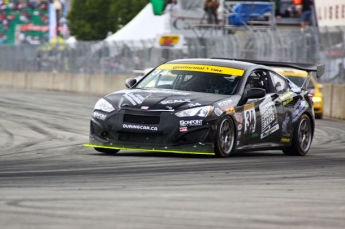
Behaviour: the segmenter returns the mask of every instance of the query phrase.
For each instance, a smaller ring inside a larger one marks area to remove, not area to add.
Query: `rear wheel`
[[[235,137],[235,133],[234,124],[231,118],[230,118],[226,116],[219,122],[216,135],[215,148],[215,155],[219,157],[228,157],[232,152],[234,148]]]
[[[307,153],[310,147],[312,140],[312,125],[309,117],[305,114],[303,114],[298,121],[298,122],[294,131],[293,136],[292,144],[289,149],[283,150],[283,151],[285,155],[300,156],[305,156]]]
[[[102,148],[94,148],[96,151],[107,154],[115,154],[120,151],[117,149]]]

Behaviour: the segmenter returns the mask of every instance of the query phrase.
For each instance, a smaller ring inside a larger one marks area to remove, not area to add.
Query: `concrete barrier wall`
[[[128,76],[91,75],[78,74],[60,73],[25,72],[0,72],[0,87],[24,89],[52,90],[57,91],[91,94],[102,96],[115,91],[120,90],[125,88],[125,80],[132,77]],[[322,90],[324,102],[324,109],[323,113],[324,117],[327,117],[341,119],[345,119],[345,85],[323,84]]]
[[[70,74],[68,73],[54,73],[32,72],[0,72],[0,87],[14,88],[23,89],[29,89],[48,90],[70,92],[100,95],[100,96],[119,90],[126,88],[125,85],[125,80],[132,77],[130,76],[121,76],[99,75]]]
[[[332,109],[333,89],[333,85],[331,84],[323,84],[322,90],[323,98],[323,116],[326,117],[332,117]]]
[[[332,96],[332,104],[331,117],[339,119],[345,119],[345,85],[333,85]]]

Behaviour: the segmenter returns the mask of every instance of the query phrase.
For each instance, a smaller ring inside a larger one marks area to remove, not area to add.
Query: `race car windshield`
[[[242,77],[238,75],[234,75],[222,74],[206,72],[201,72],[178,70],[174,70],[156,69],[143,79],[135,88],[148,88],[173,89],[178,90],[189,91],[218,94],[231,95],[235,94],[240,81]]]

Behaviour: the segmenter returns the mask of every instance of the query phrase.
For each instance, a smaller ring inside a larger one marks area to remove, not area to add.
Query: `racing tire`
[[[95,147],[94,149],[99,152],[111,155],[113,155],[119,152],[121,150],[116,149],[102,148],[97,148]]]
[[[305,114],[303,114],[299,119],[295,129],[294,128],[292,143],[289,149],[283,150],[284,154],[290,156],[305,156],[309,150],[312,140],[312,125],[309,116]]]
[[[215,148],[214,152],[217,157],[229,157],[232,152],[233,152],[235,143],[235,137],[236,135],[233,121],[230,117],[226,116],[218,123],[215,144]]]

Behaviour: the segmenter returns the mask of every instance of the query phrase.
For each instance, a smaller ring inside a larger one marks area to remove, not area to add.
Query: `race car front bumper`
[[[174,151],[193,152],[200,153],[205,152],[214,154],[214,140],[216,125],[216,120],[212,121],[208,121],[200,117],[186,117],[180,118],[169,112],[133,112],[126,110],[122,110],[106,117],[98,115],[91,118],[90,125],[90,130],[89,143],[84,146],[99,148],[128,149],[135,149],[149,151]]]

